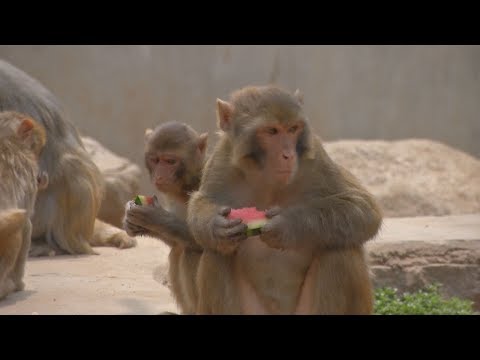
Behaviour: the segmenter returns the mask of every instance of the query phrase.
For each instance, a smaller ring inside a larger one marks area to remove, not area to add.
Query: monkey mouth
[[[167,181],[156,181],[155,184],[157,188],[161,189],[165,189],[169,188],[169,184],[170,185]]]
[[[280,170],[276,172],[278,174],[276,175],[283,176],[289,176],[294,172],[291,170]]]

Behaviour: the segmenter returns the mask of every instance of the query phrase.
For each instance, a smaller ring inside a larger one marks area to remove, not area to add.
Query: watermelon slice
[[[154,203],[154,198],[152,197],[141,195],[137,195],[134,201],[136,205],[153,205]]]
[[[240,218],[247,226],[247,236],[255,236],[261,234],[261,228],[266,224],[267,220],[266,216],[264,211],[260,211],[253,207],[249,207],[251,208],[246,208],[232,209],[227,217],[229,219],[235,219]]]

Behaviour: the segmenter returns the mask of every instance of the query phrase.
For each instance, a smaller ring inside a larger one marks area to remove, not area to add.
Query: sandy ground
[[[151,238],[138,238],[137,248],[122,250],[111,248],[95,248],[101,255],[93,256],[63,256],[28,259],[25,279],[26,287],[24,291],[12,294],[0,302],[0,314],[158,314],[164,311],[178,311],[170,295],[169,289],[165,285],[168,249],[161,242]],[[407,241],[423,241],[442,242],[450,240],[467,240],[480,241],[480,214],[469,215],[434,217],[398,218],[386,219],[379,237],[371,242],[372,246],[384,242]]]
[[[0,302],[0,314],[31,314],[35,312],[39,314],[157,314],[163,311],[178,311],[170,295],[170,290],[161,283],[166,277],[166,261],[168,250],[160,241],[145,237],[138,237],[138,244],[136,248],[121,250],[114,248],[94,248],[100,255],[63,256],[35,258],[31,258],[27,261],[25,281],[25,291],[12,294]]]

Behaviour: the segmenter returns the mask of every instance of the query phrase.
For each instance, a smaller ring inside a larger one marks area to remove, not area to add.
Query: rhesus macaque
[[[31,241],[31,235],[32,227],[30,219],[34,211],[34,207],[38,189],[44,188],[48,182],[48,176],[45,172],[39,173],[38,159],[46,142],[46,132],[40,124],[26,115],[14,112],[0,112],[0,300],[14,291],[24,290],[24,284],[23,280],[26,260]]]
[[[186,211],[190,193],[198,189],[203,168],[208,137],[208,133],[199,134],[192,128],[185,124],[177,122],[168,122],[157,127],[153,130],[147,129],[145,135],[145,164],[153,185],[165,198],[165,209],[156,201],[155,206],[137,206],[131,202],[127,204],[124,227],[129,235],[147,235],[161,239],[171,247],[169,258],[169,276],[173,295],[182,312],[186,314],[194,314],[196,310],[197,296],[195,280],[198,263],[202,249],[195,241],[186,223]]]
[[[199,295],[197,314],[372,314],[373,300],[368,264],[364,252],[364,244],[377,234],[382,220],[381,212],[374,199],[347,170],[334,163],[322,147],[320,138],[312,133],[304,111],[302,97],[298,91],[292,95],[276,86],[246,87],[233,93],[229,102],[217,99],[218,126],[223,133],[205,166],[199,191],[192,194],[188,208],[187,223],[196,240],[204,249],[199,265],[197,278]],[[246,237],[246,226],[241,219],[227,219],[231,209],[253,207],[266,211],[267,222],[258,236]]]
[[[40,158],[40,174],[48,173],[48,184],[45,190],[38,194],[32,221],[32,240],[30,256],[53,255],[57,253],[80,254],[96,254],[90,246],[113,246],[124,248],[135,246],[136,241],[121,230],[96,219],[104,191],[104,183],[100,172],[88,155],[74,125],[68,121],[57,98],[39,82],[7,62],[0,61],[0,111],[17,111],[28,115],[44,126],[47,134],[47,142]]]

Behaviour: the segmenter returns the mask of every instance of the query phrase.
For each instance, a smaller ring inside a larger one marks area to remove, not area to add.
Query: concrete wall
[[[195,46],[0,46],[0,56],[37,78],[62,100],[72,120],[84,134],[94,137],[115,152],[142,165],[143,130],[168,119],[188,122],[198,129],[212,131],[215,127],[215,97],[226,98],[231,90],[249,84],[263,84],[274,81],[292,90],[298,87],[304,92],[307,112],[316,130],[327,140],[346,138],[371,139],[395,139],[417,137],[435,139],[480,156],[480,46]],[[141,187],[147,192],[145,175]]]

